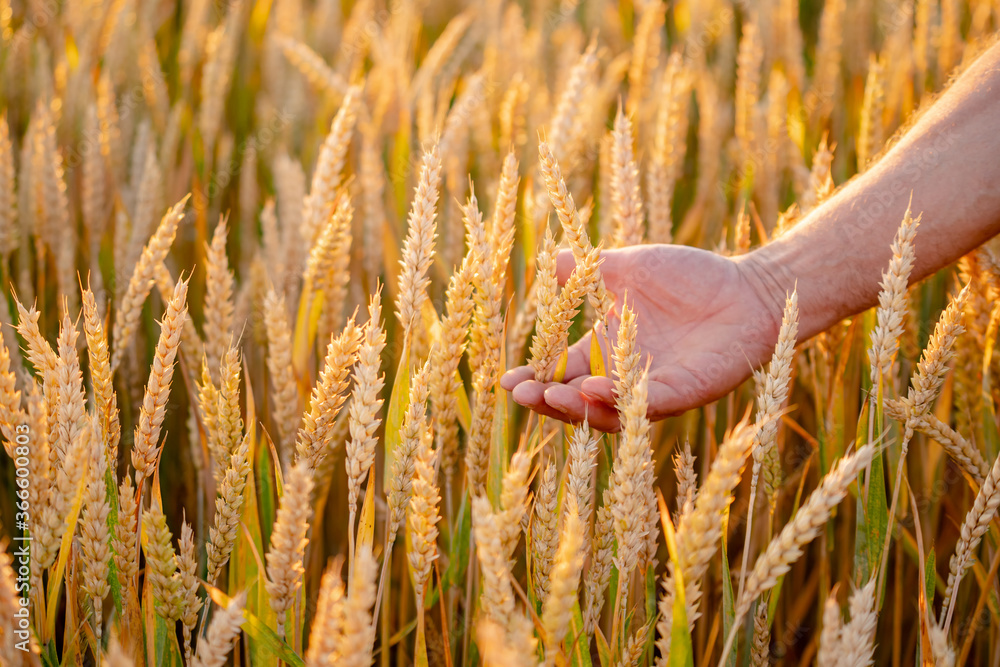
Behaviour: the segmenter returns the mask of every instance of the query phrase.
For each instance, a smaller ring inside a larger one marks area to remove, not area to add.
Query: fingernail
[[[552,408],[564,414],[568,412],[567,408],[557,403],[552,402],[546,399],[547,404]]]

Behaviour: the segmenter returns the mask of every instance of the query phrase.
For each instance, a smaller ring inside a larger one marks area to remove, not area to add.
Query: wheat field
[[[911,281],[921,210],[907,210],[886,258],[878,306],[800,341],[798,293],[787,293],[773,357],[729,396],[664,420],[650,421],[648,356],[636,340],[648,322],[602,278],[602,251],[649,243],[685,245],[736,258],[777,239],[873,161],[992,39],[1000,24],[1000,6],[988,0],[620,0],[480,0],[0,0],[0,432],[0,665],[523,666],[1000,665],[1000,431],[998,419],[1000,254],[988,244],[924,281]],[[591,340],[591,374],[610,378],[621,429],[611,433],[555,420],[518,406],[498,382],[505,371],[527,364],[538,381],[561,380],[572,342]],[[572,253],[576,268],[560,285],[559,251]]]

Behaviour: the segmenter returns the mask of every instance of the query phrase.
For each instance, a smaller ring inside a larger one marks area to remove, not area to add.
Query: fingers
[[[534,378],[534,371],[530,366],[524,365],[512,369],[504,373],[500,379],[500,385],[504,390],[511,391],[521,384]]]
[[[620,423],[617,411],[611,406],[602,401],[583,392],[578,388],[570,385],[552,384],[544,391],[545,404],[561,413],[557,418],[575,423],[581,422],[586,418],[591,427],[607,432],[616,432],[620,430]]]
[[[601,258],[601,270],[607,288],[613,292],[618,292],[623,286],[623,280],[624,270],[634,253],[644,246],[635,246],[630,248],[602,250],[600,254]],[[569,278],[577,264],[571,250],[563,249],[557,254],[556,271],[559,284],[563,285]]]
[[[544,395],[546,384],[537,382],[533,380],[528,380],[516,386],[513,390],[511,395],[515,402],[540,414],[565,421],[568,419],[563,413],[548,405],[545,400]]]
[[[564,249],[559,251],[557,255],[556,270],[558,282],[561,286],[567,281],[576,265],[575,259],[570,249]]]
[[[614,385],[611,378],[600,376],[592,376],[583,380],[581,387],[581,391],[596,399],[598,399],[609,405],[614,405],[615,401],[614,390]]]
[[[591,427],[608,432],[616,432],[621,428],[617,413],[613,408],[600,401],[586,395],[576,386],[554,383],[540,383],[529,379],[515,387],[512,393],[513,399],[519,404],[529,408],[540,414],[570,423],[579,423],[587,419]]]

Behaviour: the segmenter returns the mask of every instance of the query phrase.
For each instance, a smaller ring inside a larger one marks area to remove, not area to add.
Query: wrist
[[[802,274],[795,269],[794,252],[786,243],[775,241],[735,259],[742,278],[774,323],[774,336],[776,340],[784,308],[786,297],[794,291],[798,291],[799,311],[799,340],[803,341],[827,329],[830,324],[823,319],[830,309],[815,306],[816,296],[815,291]]]

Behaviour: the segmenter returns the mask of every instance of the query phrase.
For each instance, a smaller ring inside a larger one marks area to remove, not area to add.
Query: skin
[[[649,359],[649,417],[655,421],[716,400],[734,390],[771,356],[777,337],[786,293],[798,289],[800,315],[799,340],[806,340],[845,318],[876,305],[881,277],[891,258],[890,246],[908,205],[921,219],[915,242],[916,259],[911,284],[945,267],[1000,232],[1000,44],[982,54],[875,164],[846,184],[781,237],[744,256],[729,258],[691,247],[652,244],[602,252],[605,283],[616,296],[615,312],[609,320],[609,337],[613,342],[621,303],[624,299],[637,314],[637,346]],[[589,375],[590,333],[570,348],[564,382],[538,383],[526,365],[510,370],[500,379],[515,401],[540,413],[571,423],[588,419],[591,426],[606,431],[619,431],[611,379]],[[567,280],[574,265],[572,255],[566,250],[558,256],[559,282]]]

